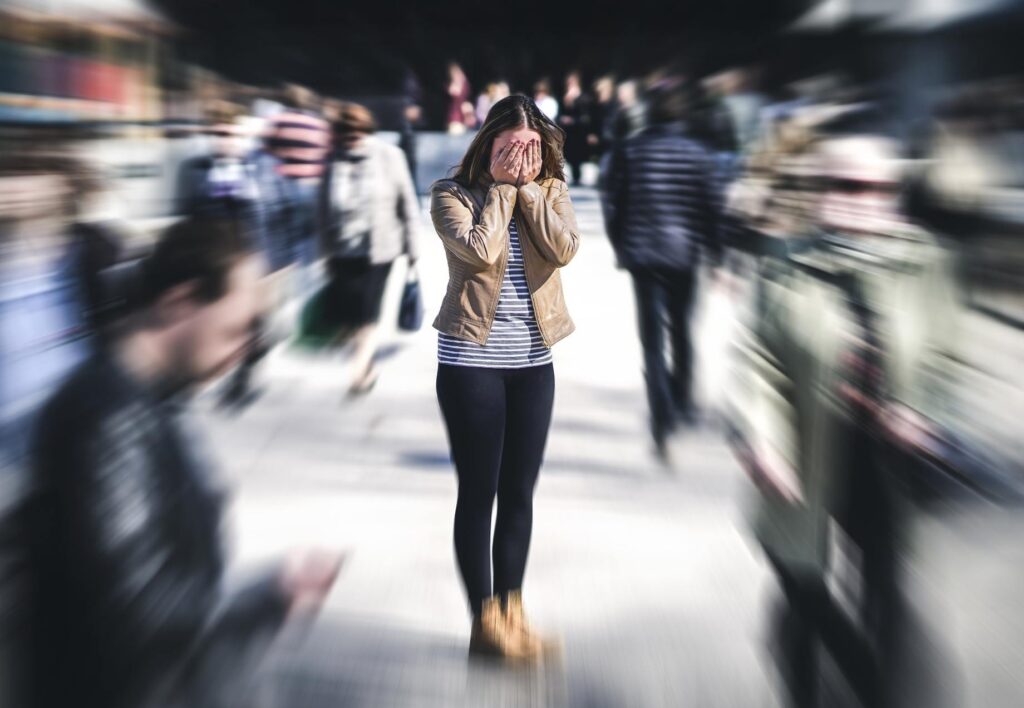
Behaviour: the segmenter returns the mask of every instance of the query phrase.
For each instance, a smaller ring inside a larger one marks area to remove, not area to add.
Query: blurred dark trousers
[[[495,369],[439,364],[436,383],[438,399],[447,428],[452,458],[458,479],[458,494],[454,527],[454,537],[456,556],[472,612],[478,617],[484,600],[493,594],[500,595],[522,587],[532,530],[532,502],[551,420],[554,391],[554,373],[552,364],[515,369]],[[496,496],[498,506],[492,548],[491,539],[492,512]]]
[[[674,427],[680,412],[687,416],[692,416],[692,350],[690,322],[695,290],[695,273],[692,269],[643,268],[631,268],[636,300],[639,334],[644,353],[644,368],[651,421],[651,430],[656,442],[662,440]],[[670,358],[666,358],[666,338],[670,346]]]
[[[819,687],[821,674],[820,659],[822,649],[828,651],[865,706],[884,708],[877,659],[865,637],[844,611],[837,606],[822,576],[790,567],[768,554],[786,598],[783,615],[777,627],[777,647],[776,662],[789,692],[790,704],[799,708],[815,708],[820,705]]]

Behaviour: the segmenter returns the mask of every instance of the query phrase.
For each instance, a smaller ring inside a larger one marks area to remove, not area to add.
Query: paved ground
[[[352,554],[319,622],[305,639],[288,641],[273,665],[282,706],[468,706],[567,706],[593,708],[672,706],[767,708],[778,705],[763,626],[774,586],[742,527],[745,481],[712,428],[679,439],[674,469],[666,472],[650,455],[645,428],[645,407],[629,280],[613,264],[592,191],[575,195],[584,240],[578,257],[564,273],[565,289],[579,331],[556,347],[557,394],[552,435],[536,501],[534,538],[525,595],[536,625],[563,636],[565,659],[527,672],[469,665],[465,655],[469,627],[450,545],[456,487],[434,394],[434,331],[428,327],[413,336],[385,333],[385,374],[369,398],[348,402],[343,361],[285,351],[275,354],[264,372],[268,391],[253,407],[234,419],[208,412],[204,420],[238,490],[234,528],[241,560],[252,564],[290,547],[311,543],[348,549]],[[702,375],[707,397],[714,399],[722,373],[720,342],[729,323],[717,301],[701,311]],[[422,277],[429,323],[447,279],[441,247],[424,219]],[[398,268],[390,283],[385,321],[390,323],[403,274]],[[1010,696],[1020,686],[1011,681],[995,696]],[[948,705],[1014,705],[955,700]],[[1020,643],[1004,633],[1010,657]],[[989,635],[968,623],[976,638]]]

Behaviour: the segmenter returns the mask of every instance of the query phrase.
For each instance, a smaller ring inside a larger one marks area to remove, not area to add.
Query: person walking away
[[[525,620],[522,590],[532,530],[532,502],[552,415],[554,380],[551,347],[574,330],[561,287],[560,271],[578,252],[580,238],[562,167],[563,131],[528,97],[514,94],[495,105],[466,153],[454,178],[436,181],[431,190],[431,216],[446,253],[450,280],[434,327],[439,330],[437,392],[459,485],[454,524],[455,552],[473,620],[469,649],[472,656],[493,656],[512,661],[536,661],[555,646],[535,632]],[[497,497],[497,517],[492,538],[491,521]]]
[[[683,96],[675,90],[654,91],[649,100],[649,128],[616,146],[608,166],[603,203],[606,228],[620,266],[630,272],[634,286],[650,417],[650,429],[658,458],[668,461],[667,443],[678,422],[693,424],[697,418],[692,393],[692,350],[690,322],[698,269],[703,257],[718,265],[721,248],[717,233],[718,209],[713,188],[714,162],[707,150],[685,133]],[[666,334],[670,344],[671,364],[665,361]]]
[[[417,230],[419,206],[407,164],[401,150],[375,137],[376,121],[368,108],[349,102],[341,106],[334,128],[336,148],[321,191],[322,247],[326,255],[330,281],[327,287],[327,318],[335,324],[354,329],[350,394],[366,394],[378,380],[379,373],[375,360],[378,325],[385,286],[394,261],[403,254],[408,257],[410,267],[414,267],[418,256]]]
[[[81,364],[47,402],[36,427],[32,457],[33,485],[21,514],[28,551],[32,591],[27,609],[32,639],[27,648],[31,708],[83,705],[122,708],[162,705],[235,705],[251,662],[286,619],[318,609],[337,575],[339,558],[328,552],[298,553],[234,594],[224,592],[225,557],[219,530],[225,494],[188,423],[185,404],[189,395],[243,358],[260,302],[262,260],[238,223],[193,216],[174,225],[162,236],[145,263],[140,305],[114,344]]]

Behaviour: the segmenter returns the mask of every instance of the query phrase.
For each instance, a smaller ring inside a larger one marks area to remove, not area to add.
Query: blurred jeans
[[[644,366],[653,437],[658,441],[674,428],[678,414],[692,415],[692,370],[691,315],[694,297],[696,273],[691,269],[636,268],[631,270],[636,299],[639,333],[644,353]],[[671,367],[665,357],[666,333],[671,347]]]

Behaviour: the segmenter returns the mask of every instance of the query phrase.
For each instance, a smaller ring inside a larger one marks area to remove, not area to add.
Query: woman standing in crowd
[[[334,125],[335,150],[322,184],[321,197],[322,246],[327,256],[327,266],[330,279],[327,290],[327,317],[332,323],[355,329],[350,394],[368,393],[379,376],[374,360],[377,340],[377,328],[385,286],[394,260],[404,253],[413,267],[417,257],[416,225],[419,207],[411,176],[401,149],[375,138],[376,122],[371,112],[362,105],[347,103],[339,107]]]
[[[562,290],[559,269],[571,261],[579,247],[579,235],[563,172],[564,133],[527,96],[513,95],[497,103],[470,146],[454,178],[437,181],[432,187],[430,215],[446,250],[450,282],[434,327],[439,330],[437,394],[446,425],[459,487],[454,527],[455,551],[474,620],[469,652],[515,660],[538,659],[549,645],[530,629],[524,618],[521,593],[532,527],[532,499],[551,419],[554,389],[551,347],[574,330]],[[497,518],[492,545],[491,518],[497,496]]]

